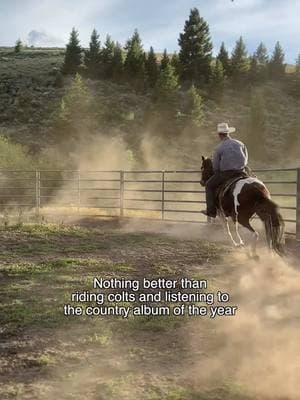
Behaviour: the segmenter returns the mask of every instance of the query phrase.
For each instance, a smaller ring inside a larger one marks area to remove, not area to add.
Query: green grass
[[[215,270],[214,265],[219,263],[227,247],[196,240],[182,240],[159,234],[129,233],[120,229],[92,229],[51,224],[42,226],[26,225],[0,231],[0,241],[4,255],[0,253],[0,276],[2,280],[0,296],[0,337],[8,350],[3,356],[10,368],[4,368],[7,380],[0,390],[0,398],[23,400],[32,399],[46,400],[49,393],[63,400],[110,400],[138,398],[144,400],[254,400],[238,382],[217,381],[211,386],[192,386],[185,375],[196,356],[190,346],[190,325],[193,321],[185,317],[131,317],[127,319],[112,317],[64,317],[63,305],[70,302],[70,294],[77,290],[91,290],[93,277],[125,277],[129,279],[140,279],[144,277],[188,277],[209,280],[210,287],[219,288],[224,284],[225,275],[220,276],[220,269]],[[202,319],[199,334],[199,350],[209,352],[219,344],[218,334],[215,330],[212,322]],[[6,260],[5,252],[12,248],[14,258]],[[91,253],[79,252],[84,245],[92,247]],[[66,257],[61,248],[68,248],[70,253]],[[28,252],[28,243],[34,248],[35,252]],[[104,246],[94,246],[102,241],[106,242]],[[117,303],[121,306],[129,303]]]
[[[81,260],[67,259],[56,259],[58,260],[49,261],[45,263],[36,264],[32,263],[24,264],[13,264],[3,268],[0,267],[0,272],[3,271],[10,275],[20,275],[29,274],[31,275],[58,272],[62,270],[66,272],[67,269],[73,269],[79,266]],[[28,253],[24,250],[23,248],[24,253]]]

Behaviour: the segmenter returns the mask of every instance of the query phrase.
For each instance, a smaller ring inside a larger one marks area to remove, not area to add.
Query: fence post
[[[36,170],[35,173],[35,202],[36,216],[38,217],[40,214],[40,171]]]
[[[120,217],[123,217],[124,213],[124,177],[125,173],[124,171],[120,171]]]
[[[77,209],[78,214],[80,212],[81,200],[81,187],[80,183],[81,178],[80,174],[80,170],[78,170],[77,173],[77,200],[78,204]]]
[[[165,214],[165,172],[163,169],[162,174],[162,189],[161,187],[162,193],[162,205],[161,214],[162,220],[164,220]]]
[[[296,239],[299,240],[300,240],[300,168],[298,168],[297,171],[297,186],[296,191],[297,195],[296,202]]]

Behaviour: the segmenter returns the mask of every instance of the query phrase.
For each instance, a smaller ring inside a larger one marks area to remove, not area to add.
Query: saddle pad
[[[247,178],[247,176],[244,176],[243,175],[236,177],[232,178],[225,183],[225,184],[221,186],[218,194],[219,198],[221,196],[223,197],[228,191],[232,185],[241,180]]]

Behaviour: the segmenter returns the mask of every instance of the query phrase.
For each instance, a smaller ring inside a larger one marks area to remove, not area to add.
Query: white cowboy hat
[[[229,127],[227,123],[219,123],[217,126],[217,132],[219,133],[223,133],[228,134],[232,133],[236,131],[236,128],[232,127]]]

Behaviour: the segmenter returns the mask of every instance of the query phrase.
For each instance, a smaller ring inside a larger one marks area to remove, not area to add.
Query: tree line
[[[234,48],[230,56],[223,41],[217,56],[213,59],[213,46],[208,23],[201,17],[198,8],[193,8],[178,38],[179,52],[171,55],[165,50],[162,56],[158,57],[152,46],[148,52],[144,51],[139,33],[136,29],[123,48],[120,43],[113,41],[109,35],[101,46],[99,35],[95,29],[92,33],[88,49],[84,50],[80,45],[79,35],[77,29],[73,28],[66,49],[65,58],[62,71],[65,75],[80,73],[94,79],[111,79],[117,82],[129,82],[137,89],[154,88],[167,75],[180,84],[188,83],[197,87],[204,87],[209,85],[212,91],[220,91],[226,80],[230,80],[236,85],[242,85],[246,82],[254,84],[270,79],[277,80],[284,79],[286,67],[284,50],[278,41],[270,57],[265,45],[260,43],[253,55],[248,55],[245,43],[242,37],[237,40]]]

